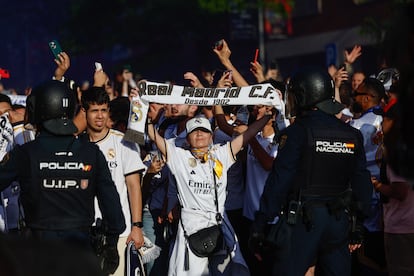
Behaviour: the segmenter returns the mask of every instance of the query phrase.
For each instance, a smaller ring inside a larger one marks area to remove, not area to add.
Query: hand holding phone
[[[225,69],[224,74],[229,73],[227,77],[225,78],[231,80],[232,80],[232,70],[226,70]]]
[[[260,49],[256,48],[254,59],[254,61],[252,62],[256,63],[258,59],[259,51],[259,50]]]
[[[59,55],[62,51],[62,49],[58,41],[57,40],[53,40],[49,42],[49,47],[51,50],[54,56],[54,58],[59,60]]]

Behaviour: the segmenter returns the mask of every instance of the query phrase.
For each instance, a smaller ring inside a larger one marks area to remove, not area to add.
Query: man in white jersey
[[[125,272],[125,247],[132,240],[138,250],[144,243],[142,228],[142,200],[140,180],[140,174],[146,168],[140,157],[140,151],[136,144],[129,142],[123,140],[124,133],[107,127],[107,123],[109,116],[109,97],[103,87],[93,87],[82,93],[82,108],[86,113],[87,127],[86,134],[90,141],[96,143],[106,158],[113,179],[120,197],[123,212],[125,217],[126,229],[120,236],[118,243],[118,252],[120,256],[119,266],[113,275],[123,276]],[[101,217],[99,208],[96,204],[96,217]]]
[[[380,178],[380,167],[382,156],[382,151],[380,135],[382,130],[381,125],[383,119],[381,115],[377,115],[378,111],[382,110],[381,105],[381,101],[385,96],[385,91],[382,83],[378,80],[374,78],[365,78],[361,84],[357,88],[353,95],[354,100],[353,109],[354,112],[361,112],[361,116],[350,121],[350,125],[357,129],[362,133],[367,164],[371,177]],[[368,218],[364,219],[364,226],[367,230],[365,236],[364,248],[363,253],[365,258],[360,259],[362,261],[368,258],[381,267],[385,267],[385,257],[383,241],[382,205],[380,201],[380,194],[372,187],[371,210]],[[369,262],[365,265],[372,266]]]

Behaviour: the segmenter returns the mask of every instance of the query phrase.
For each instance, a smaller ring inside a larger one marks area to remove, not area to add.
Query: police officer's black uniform
[[[35,237],[44,240],[54,240],[67,241],[90,247],[89,233],[95,218],[94,213],[94,198],[96,197],[107,225],[106,233],[108,246],[116,248],[119,234],[125,230],[125,221],[122,211],[118,193],[112,179],[104,156],[97,146],[73,135],[77,130],[72,121],[75,102],[72,92],[67,88],[65,84],[58,81],[50,81],[38,87],[28,99],[26,112],[29,112],[29,119],[38,126],[40,133],[35,140],[20,146],[15,147],[6,157],[0,166],[0,190],[5,189],[5,184],[17,179],[21,186],[21,201],[25,214],[25,222],[27,227]]]
[[[260,210],[257,214],[254,231],[263,231],[264,223],[273,219],[279,215],[284,218],[278,222],[284,225],[285,244],[280,247],[273,258],[273,275],[304,275],[310,266],[317,264],[317,271],[323,275],[350,275],[351,261],[348,247],[350,226],[348,213],[352,202],[359,203],[357,210],[361,223],[363,215],[361,206],[369,206],[371,187],[365,156],[361,134],[332,115],[340,110],[340,106],[333,99],[333,84],[327,72],[314,69],[307,69],[293,77],[290,84],[293,90],[298,89],[297,93],[315,93],[311,96],[295,94],[299,109],[303,108],[293,124],[281,133],[278,153],[267,181],[261,199]],[[307,86],[306,81],[316,85]],[[328,90],[318,92],[317,89]],[[352,196],[356,197],[351,201]]]
[[[102,153],[97,146],[83,141],[73,136],[58,136],[42,131],[38,137],[33,141],[18,147],[10,152],[9,158],[0,168],[0,183],[11,183],[7,181],[17,179],[21,186],[21,201],[24,209],[26,225],[37,235],[50,237],[55,236],[54,232],[62,232],[56,236],[62,235],[69,239],[73,238],[78,239],[83,237],[87,243],[90,227],[94,221],[94,197],[97,196],[102,211],[108,223],[108,234],[112,234],[116,239],[125,227],[124,218],[122,214],[118,195],[107,167],[106,161]]]

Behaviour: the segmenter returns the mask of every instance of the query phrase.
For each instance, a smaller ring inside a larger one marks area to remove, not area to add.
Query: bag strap
[[[218,202],[218,193],[217,189],[216,174],[214,170],[215,169],[212,169],[213,177],[214,188],[215,196],[216,215],[216,220],[218,224],[221,224],[222,222],[222,217],[219,211]]]
[[[219,211],[218,200],[218,195],[216,178],[216,174],[213,168],[213,166],[211,166],[213,177],[214,193],[215,197],[214,201],[216,209],[216,215],[215,217],[218,224],[221,224],[222,222],[222,217]],[[187,239],[188,236],[181,219],[180,218],[180,223],[184,231],[184,235]],[[177,188],[177,192],[178,194],[178,190]],[[210,161],[211,163],[211,160]]]
[[[213,175],[214,192],[215,196],[215,201],[214,199],[216,210],[216,215],[215,217],[218,224],[219,226],[222,222],[222,217],[219,211],[218,202],[218,195],[216,178],[216,174],[213,168],[213,166],[211,166],[212,171]],[[186,243],[185,249],[184,260],[184,270],[187,271],[189,270],[189,258],[188,247]],[[184,236],[186,240],[186,242],[188,242],[188,237],[189,237],[186,231],[182,222],[182,221],[181,217],[179,220],[182,228],[183,230]],[[177,192],[178,194],[178,190],[177,188]]]

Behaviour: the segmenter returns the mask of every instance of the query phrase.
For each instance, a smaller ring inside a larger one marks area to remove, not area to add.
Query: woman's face
[[[192,148],[201,149],[205,149],[209,147],[209,146],[212,142],[212,134],[208,131],[200,128],[193,131],[189,134],[188,134],[187,138],[188,142]]]

